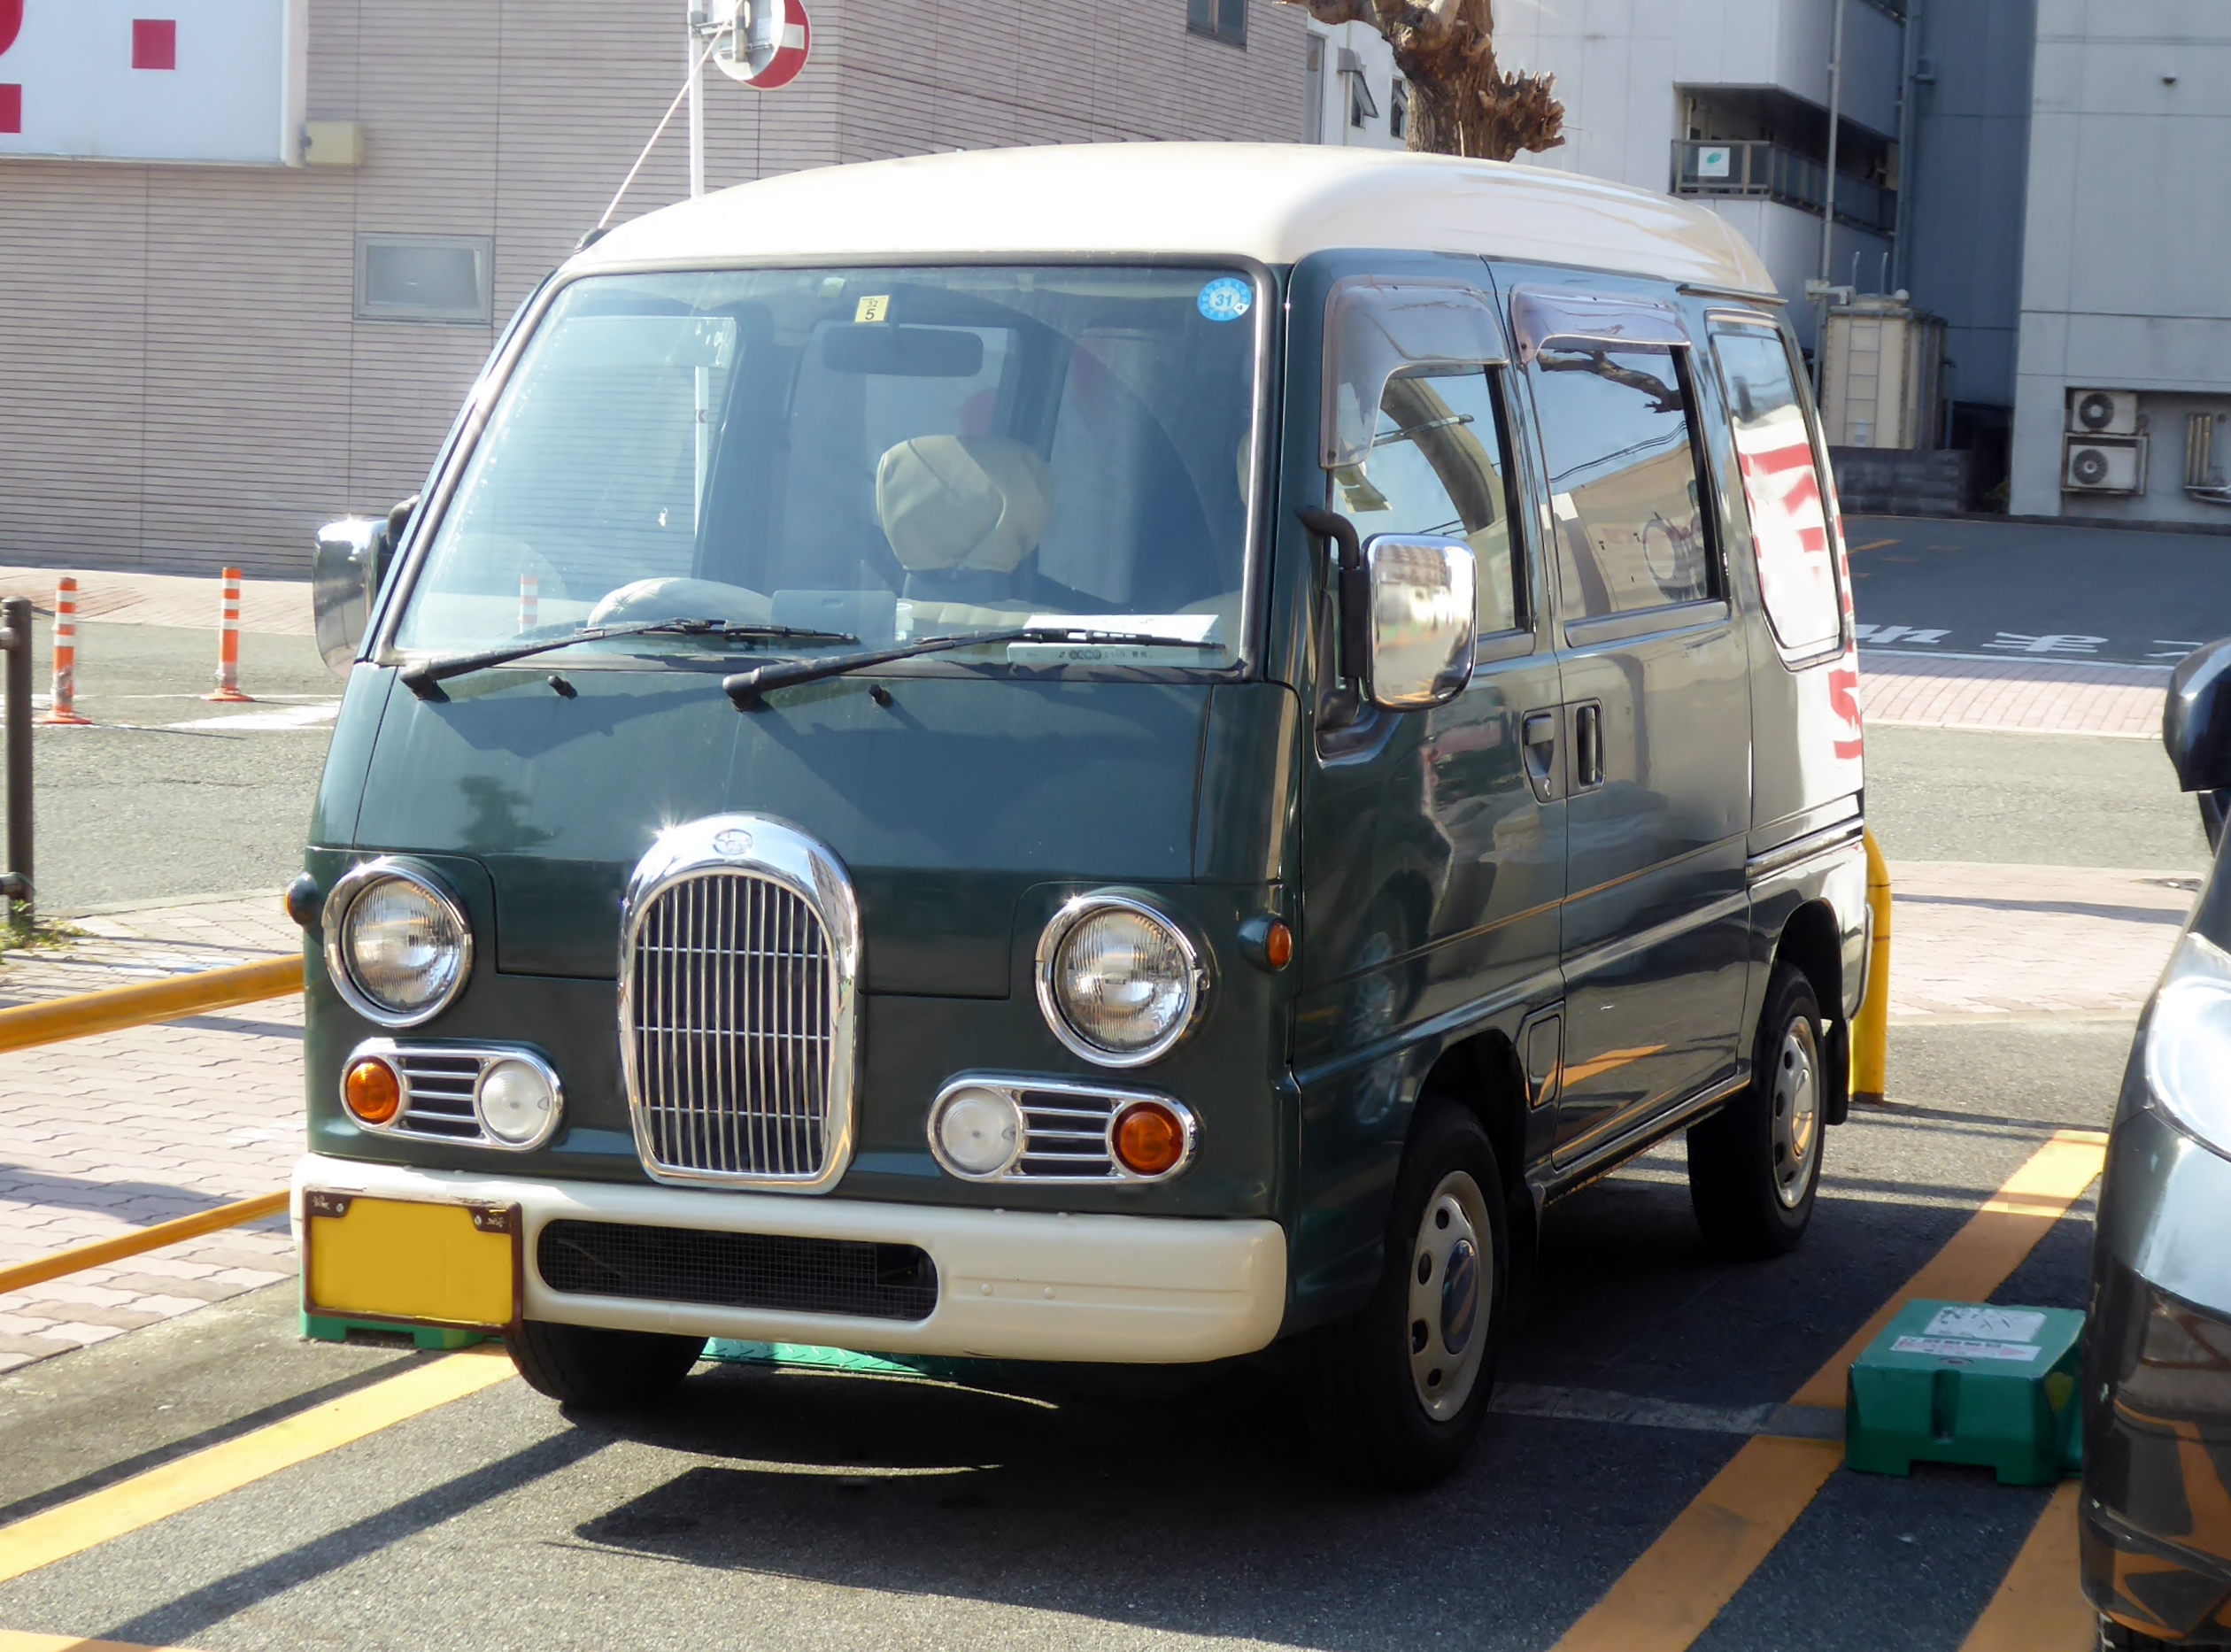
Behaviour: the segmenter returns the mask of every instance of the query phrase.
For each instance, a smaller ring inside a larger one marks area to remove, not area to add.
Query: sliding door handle
[[[1549,710],[1527,714],[1522,722],[1523,758],[1527,777],[1538,800],[1546,803],[1556,798],[1556,714]]]
[[[1601,786],[1604,780],[1604,761],[1602,703],[1589,700],[1574,706],[1573,776],[1572,784],[1575,792]]]

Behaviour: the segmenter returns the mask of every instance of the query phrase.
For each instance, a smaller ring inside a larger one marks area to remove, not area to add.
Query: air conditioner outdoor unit
[[[2063,491],[2072,492],[2136,494],[2143,490],[2145,444],[2142,437],[2071,436],[2065,438]]]
[[[2135,391],[2074,388],[2069,391],[2066,428],[2072,435],[2134,436],[2138,434],[2138,398]]]

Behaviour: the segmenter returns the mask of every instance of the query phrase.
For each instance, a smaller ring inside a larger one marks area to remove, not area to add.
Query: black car
[[[2094,1255],[2084,1416],[2086,1447],[2081,1519],[2083,1586],[2101,1616],[2100,1646],[2119,1651],[2162,1646],[2231,1648],[2231,857],[2221,823],[2231,791],[2231,638],[2189,655],[2172,678],[2164,737],[2184,789],[2200,793],[2217,864],[2138,1028],[2111,1135]]]

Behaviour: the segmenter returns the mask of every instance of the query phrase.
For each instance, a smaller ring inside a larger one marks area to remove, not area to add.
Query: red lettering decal
[[[19,84],[0,84],[0,135],[19,135],[22,131],[22,87]]]
[[[19,35],[24,19],[25,0],[0,0],[0,54],[4,54],[12,48]]]
[[[177,44],[177,22],[172,19],[137,19],[133,24],[133,68],[136,70],[175,71],[176,67]]]

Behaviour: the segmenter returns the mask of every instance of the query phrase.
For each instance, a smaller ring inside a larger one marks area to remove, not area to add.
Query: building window
[[[1326,141],[1324,125],[1324,42],[1322,36],[1311,32],[1307,38],[1305,60],[1304,143],[1321,143]]]
[[[1407,82],[1398,77],[1393,81],[1390,99],[1389,134],[1392,138],[1408,140],[1410,106],[1410,89]]]
[[[1350,127],[1363,128],[1369,120],[1378,119],[1380,112],[1370,89],[1366,73],[1361,59],[1354,50],[1344,47],[1339,53],[1339,72],[1347,81],[1347,118]]]
[[[366,234],[357,239],[354,313],[358,319],[487,325],[492,321],[492,242],[491,238]]]
[[[1244,48],[1247,37],[1247,0],[1187,0],[1187,31]]]

